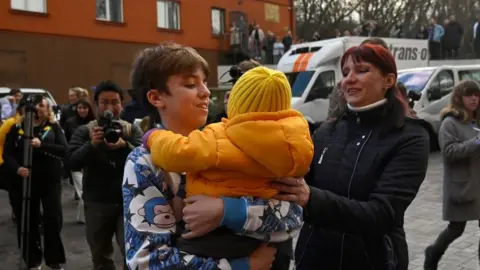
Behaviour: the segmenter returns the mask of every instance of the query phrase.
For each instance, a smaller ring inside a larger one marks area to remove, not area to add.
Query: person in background
[[[442,53],[442,40],[445,33],[444,29],[441,25],[437,24],[436,19],[432,17],[430,20],[430,24],[428,29],[429,33],[428,39],[429,41],[429,49],[431,60],[437,60],[441,59]]]
[[[68,90],[68,96],[69,104],[63,105],[60,106],[60,120],[59,122],[63,130],[67,130],[66,129],[65,125],[68,119],[77,115],[76,109],[75,105],[78,100],[83,99],[88,100],[89,94],[88,90],[80,87],[74,87]],[[74,181],[67,164],[64,163],[63,170],[63,178],[69,180],[70,184],[74,185]],[[80,200],[77,193],[74,193],[74,200]]]
[[[70,139],[66,161],[72,171],[83,171],[83,198],[84,204],[86,237],[92,256],[93,270],[104,269],[115,270],[115,265],[112,259],[113,251],[112,239],[115,237],[123,256],[125,247],[124,243],[122,195],[121,185],[123,177],[123,170],[128,154],[137,146],[141,145],[143,132],[136,126],[120,119],[123,104],[123,91],[114,81],[102,81],[95,88],[94,100],[97,108],[97,119],[77,128]],[[104,127],[99,125],[109,112],[112,116],[113,120],[121,126],[117,142],[106,142]]]
[[[475,53],[475,55],[476,59],[480,59],[480,27],[478,27],[480,22],[480,13],[477,13],[476,17],[476,21],[473,26],[473,46]]]
[[[15,211],[13,209],[12,196],[13,192],[10,192],[12,182],[11,178],[15,178],[15,174],[10,173],[4,165],[4,161],[3,156],[6,139],[7,135],[13,127],[22,123],[23,117],[23,110],[24,102],[20,102],[17,108],[17,113],[15,116],[5,120],[0,126],[0,188],[8,192],[9,196],[9,202],[12,208],[12,213],[11,218],[13,222],[17,222],[16,221]]]
[[[74,107],[76,108],[76,115],[67,120],[65,124],[65,130],[64,130],[67,141],[70,141],[72,136],[77,128],[83,125],[85,125],[96,119],[94,113],[92,106],[89,101],[84,99],[79,99],[76,103]],[[85,224],[84,209],[84,205],[82,197],[83,187],[82,186],[83,178],[83,171],[81,170],[79,171],[73,171],[71,172],[73,183],[77,196],[79,200],[77,208],[77,222],[81,224]]]
[[[366,44],[347,49],[341,60],[341,69],[343,76],[341,88],[347,103],[338,119],[323,123],[313,135],[315,150],[314,157],[308,174],[304,179],[279,179],[275,186],[281,193],[274,198],[281,200],[289,200],[303,206],[305,223],[295,248],[297,270],[326,269],[359,270],[368,269],[382,270],[391,269],[406,270],[409,264],[408,250],[404,227],[405,212],[416,196],[426,174],[429,156],[429,135],[419,120],[406,117],[407,104],[396,86],[397,73],[395,59],[389,50],[379,45]]]
[[[421,39],[425,40],[429,38],[429,32],[427,28],[423,25],[421,25],[419,30],[416,35],[416,39]]]
[[[60,124],[63,129],[65,129],[65,124],[68,119],[77,115],[75,106],[76,102],[80,99],[83,99],[88,100],[89,96],[89,92],[85,89],[80,87],[72,87],[74,88],[70,88],[68,92],[68,96],[69,104],[65,105],[62,105],[60,109],[61,113],[60,120]]]
[[[286,35],[286,36],[283,37],[282,42],[284,46],[284,50],[285,52],[289,51],[291,46],[292,46],[293,42],[293,38],[291,30],[289,30]]]
[[[131,98],[131,101],[125,105],[125,107],[122,113],[121,119],[132,124],[134,123],[135,119],[143,119],[146,115],[147,117],[148,113],[145,109],[139,102],[135,94],[135,90],[133,89],[128,89],[127,92]]]
[[[285,52],[285,47],[283,43],[281,41],[279,37],[277,37],[276,41],[273,46],[273,56],[274,60],[272,64],[277,65],[280,59],[283,55]]]
[[[439,262],[449,245],[463,234],[467,221],[480,221],[480,143],[478,127],[478,122],[480,118],[479,104],[480,96],[480,87],[477,82],[468,80],[459,83],[454,87],[450,103],[441,113],[442,123],[439,132],[439,141],[444,164],[443,169],[443,219],[449,222],[447,226],[438,236],[434,243],[428,246],[425,251],[424,270],[437,270]],[[480,248],[477,253],[480,257]]]
[[[22,99],[23,95],[20,89],[13,88],[6,97],[0,99],[1,117],[2,121],[7,119],[16,115],[16,111],[17,106],[21,99]]]
[[[29,222],[29,235],[28,242],[29,250],[28,255],[23,253],[23,258],[30,269],[41,269],[43,257],[49,269],[60,270],[66,261],[65,253],[61,235],[63,221],[61,199],[61,162],[65,155],[67,142],[61,127],[54,119],[53,111],[44,97],[40,95],[34,97],[35,115],[33,122],[33,139],[24,137],[24,123],[18,124],[10,130],[7,135],[3,157],[7,169],[11,174],[16,176],[12,181],[11,189],[13,206],[17,220],[17,234],[19,247],[21,238],[23,190],[23,178],[31,176],[31,194]],[[31,169],[23,167],[24,140],[30,140],[30,144],[33,148],[32,165]],[[40,222],[40,208],[42,208],[43,228],[43,252],[39,228]]]
[[[260,27],[261,26],[257,24],[253,30],[249,38],[251,51],[255,60],[260,61],[261,59],[263,46],[264,46],[265,39],[266,37],[263,31]]]

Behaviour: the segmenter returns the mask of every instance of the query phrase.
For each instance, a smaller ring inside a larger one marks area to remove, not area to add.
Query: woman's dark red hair
[[[395,81],[396,83],[397,69],[395,59],[388,49],[384,48],[383,46],[371,44],[363,44],[363,45],[352,47],[345,52],[341,60],[341,69],[350,57],[355,63],[366,62],[371,64],[378,68],[384,75],[391,74],[395,74]],[[387,90],[385,98],[388,100],[388,107],[394,114],[401,113],[400,117],[404,117],[409,108],[407,100],[395,83],[392,87]]]

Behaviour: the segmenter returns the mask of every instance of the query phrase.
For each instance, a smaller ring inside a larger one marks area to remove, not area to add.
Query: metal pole
[[[25,111],[23,124],[24,134],[24,141],[23,166],[29,170],[29,175],[23,179],[23,195],[22,206],[20,243],[21,255],[24,259],[23,261],[25,264],[27,270],[29,266],[29,249],[30,217],[31,195],[31,173],[33,148],[31,147],[30,142],[33,137],[33,124],[34,110],[35,110],[33,102],[27,99],[27,103],[25,107]]]

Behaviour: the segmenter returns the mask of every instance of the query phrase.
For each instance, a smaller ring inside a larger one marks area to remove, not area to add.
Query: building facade
[[[112,79],[125,88],[129,87],[129,72],[136,53],[143,48],[169,40],[194,47],[207,59],[212,70],[210,85],[215,86],[217,82],[217,66],[229,49],[229,28],[233,21],[238,22],[242,16],[247,23],[254,21],[265,31],[270,31],[282,37],[290,29],[295,29],[294,20],[293,0],[67,0],[5,0],[0,2],[0,86],[45,88],[50,91],[58,102],[65,102],[67,98],[67,89],[73,86],[90,87],[102,80]]]

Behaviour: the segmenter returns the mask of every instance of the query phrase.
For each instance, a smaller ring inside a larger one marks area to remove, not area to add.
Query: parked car
[[[59,120],[60,118],[60,111],[58,105],[53,97],[49,91],[44,89],[36,88],[19,88],[23,95],[38,94],[40,94],[46,97],[48,103],[49,103],[53,110],[55,114],[56,119]],[[2,98],[8,95],[11,90],[11,88],[7,87],[0,87],[0,98]]]

